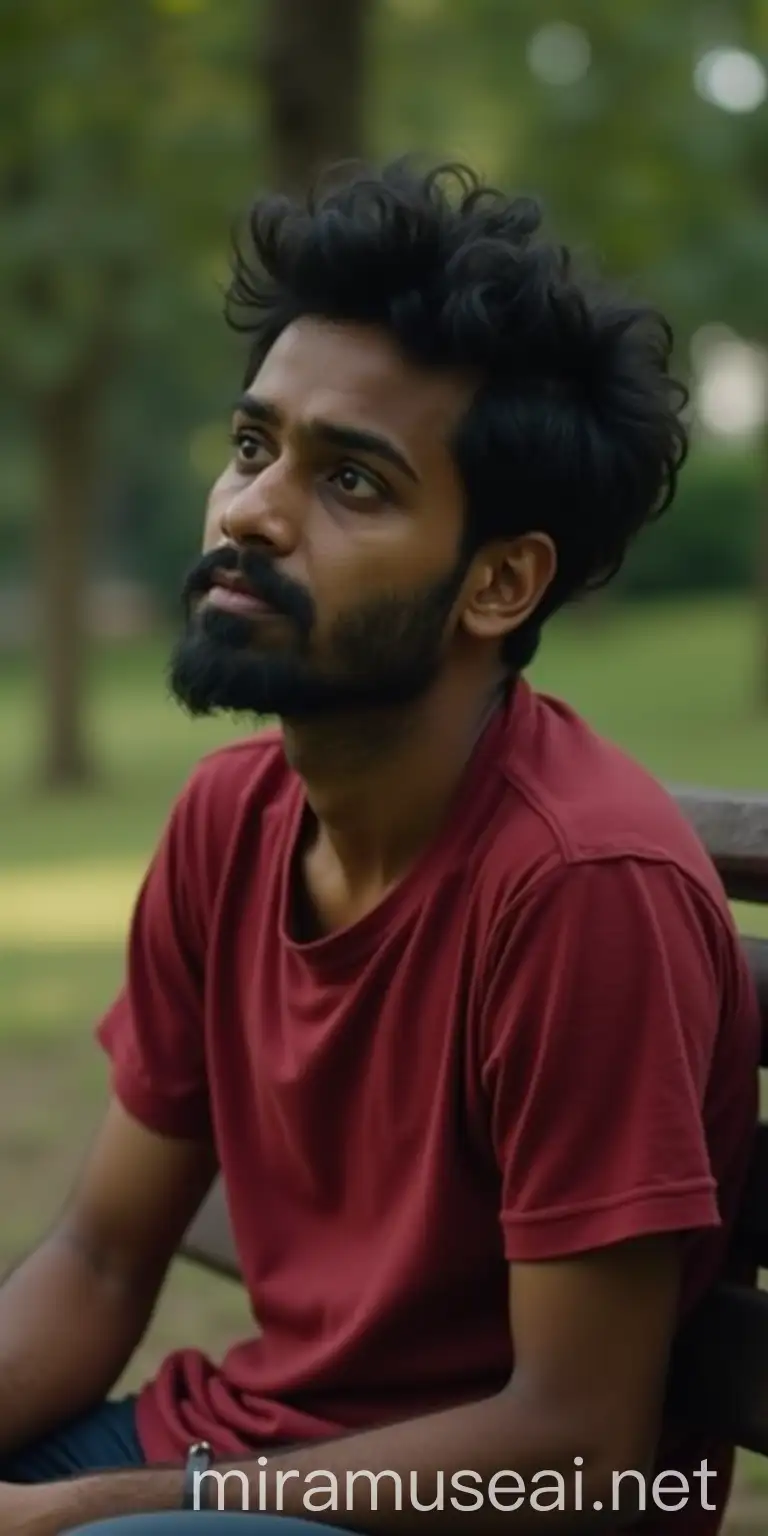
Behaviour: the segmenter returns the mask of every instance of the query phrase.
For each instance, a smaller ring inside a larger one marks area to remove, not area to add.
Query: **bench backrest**
[[[768,1293],[759,1287],[732,1284],[719,1286],[707,1299],[682,1335],[676,1349],[669,1393],[687,1417],[728,1442],[768,1456]],[[715,863],[731,900],[768,908],[768,795],[672,788],[676,798],[698,832]],[[758,1270],[768,1269],[768,1124],[761,1113],[753,1148],[752,1162],[734,1235],[733,1248]],[[768,939],[744,935],[743,941],[759,995],[763,1025],[761,1068],[768,1068]]]
[[[691,1321],[677,1344],[670,1381],[670,1395],[686,1416],[731,1443],[768,1456],[768,1293],[748,1286],[723,1285],[712,1294]],[[698,832],[719,871],[730,899],[768,907],[768,796],[670,786],[673,795]],[[761,1121],[755,1141],[753,1160],[734,1239],[735,1248],[757,1267],[768,1269],[768,1123]],[[186,1235],[182,1248],[183,1255],[235,1280],[240,1273],[222,1188],[218,1182]],[[757,984],[763,1016],[763,1066],[768,1068],[768,939],[744,937],[744,944]]]

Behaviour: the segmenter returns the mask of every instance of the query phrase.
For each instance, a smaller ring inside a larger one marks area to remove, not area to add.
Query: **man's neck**
[[[507,684],[497,678],[486,689],[458,690],[453,680],[450,696],[442,683],[408,710],[394,714],[373,710],[367,715],[321,722],[284,724],[286,755],[304,783],[312,820],[305,845],[305,857],[344,886],[352,903],[360,895],[380,893],[403,875],[437,831],[464,771],[488,723],[502,702]]]

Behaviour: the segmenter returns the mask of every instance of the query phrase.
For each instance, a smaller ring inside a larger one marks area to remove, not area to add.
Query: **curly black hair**
[[[236,240],[225,314],[231,326],[252,336],[245,373],[246,388],[281,330],[301,316],[384,327],[406,357],[425,365],[469,369],[480,381],[452,445],[466,494],[465,555],[469,558],[487,542],[538,530],[551,536],[557,551],[557,572],[534,615],[504,643],[503,660],[512,672],[526,666],[536,652],[544,619],[568,601],[611,580],[620,569],[633,536],[670,506],[689,443],[684,418],[688,390],[669,373],[674,338],[668,321],[649,304],[633,303],[594,278],[577,280],[570,249],[543,239],[540,202],[485,186],[471,167],[453,162],[419,170],[409,156],[376,170],[355,167],[325,174],[299,202],[278,194],[257,199],[248,216],[249,255]]]

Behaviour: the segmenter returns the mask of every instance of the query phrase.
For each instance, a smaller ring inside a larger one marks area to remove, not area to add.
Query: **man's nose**
[[[283,476],[281,482],[270,470],[266,470],[232,496],[221,517],[221,530],[225,537],[237,544],[257,544],[267,546],[278,555],[289,555],[296,547],[300,523],[300,512]]]

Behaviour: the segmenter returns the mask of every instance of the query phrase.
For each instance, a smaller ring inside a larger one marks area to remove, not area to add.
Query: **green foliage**
[[[384,0],[379,15],[377,98],[382,146],[467,157],[495,182],[542,198],[548,229],[573,245],[578,255],[624,283],[629,292],[661,306],[672,320],[678,343],[677,372],[688,373],[688,341],[698,327],[716,320],[768,345],[768,315],[764,295],[768,242],[768,110],[731,115],[699,97],[694,87],[695,62],[710,48],[736,45],[768,58],[768,9],[763,0],[675,0],[573,0],[568,6],[549,0]],[[681,479],[675,504],[662,521],[638,540],[613,591],[637,598],[678,591],[745,590],[752,584],[760,507],[760,451],[699,444]],[[565,21],[582,30],[589,47],[589,68],[570,83],[551,84],[538,78],[529,65],[529,45],[541,27]]]
[[[615,593],[635,598],[701,593],[746,592],[752,586],[761,511],[760,495],[762,466],[757,452],[709,445],[696,449],[681,475],[678,490],[673,503],[656,525],[646,529],[636,542],[615,585]]]
[[[102,558],[142,567],[141,540],[134,547],[126,506],[133,505],[137,529],[153,515],[175,524],[174,553],[181,547],[188,510],[200,497],[187,463],[188,435],[230,398],[232,362],[221,316],[230,230],[253,195],[260,161],[250,30],[259,20],[251,0],[216,7],[207,0],[134,0],[126,6],[94,0],[20,0],[0,9],[0,69],[4,106],[0,136],[0,196],[5,214],[0,252],[0,382],[14,409],[0,425],[0,561],[7,572],[30,566],[40,467],[36,430],[41,402],[82,379],[99,359],[99,505],[94,533]]]
[[[763,291],[768,244],[768,111],[733,115],[702,99],[693,87],[695,62],[711,47],[738,46],[768,56],[768,7],[760,0],[675,0],[574,0],[567,6],[547,0],[384,0],[379,17],[376,99],[381,144],[475,158],[488,176],[543,198],[552,228],[670,309],[681,336],[703,320],[717,319],[756,336],[768,327]],[[536,77],[527,59],[530,41],[542,27],[563,21],[582,30],[589,44],[589,68],[571,83],[551,84]]]
[[[97,560],[149,579],[158,593],[173,599],[180,569],[198,546],[207,486],[217,468],[216,453],[199,456],[195,444],[225,423],[242,356],[221,320],[230,228],[254,195],[267,157],[261,137],[263,83],[255,70],[264,1],[136,0],[125,6],[99,0],[16,0],[0,9],[0,65],[5,107],[0,134],[0,191],[6,216],[0,251],[0,378],[16,403],[16,418],[0,424],[0,564],[20,569],[28,552],[38,468],[29,425],[39,396],[85,360],[94,339],[113,332],[116,347],[101,456]],[[701,100],[693,89],[693,63],[708,46],[731,43],[768,52],[768,7],[758,1],[574,0],[568,7],[542,0],[378,0],[373,13],[368,101],[372,147],[380,155],[411,150],[468,157],[495,180],[543,195],[550,225],[670,311],[687,362],[686,339],[701,322],[725,321],[758,338],[768,329],[763,290],[768,244],[768,112],[732,116]],[[617,587],[629,594],[749,583],[754,542],[757,473],[755,457],[701,451],[687,468],[673,512],[639,542]],[[564,19],[585,29],[591,48],[590,68],[572,85],[545,85],[531,71],[526,50],[538,28]]]
[[[241,50],[247,11],[244,0],[221,10],[209,4],[168,5],[167,0],[133,0],[130,5],[103,4],[101,0],[27,0],[1,10],[0,35],[5,110],[0,138],[0,191],[6,213],[0,259],[0,367],[13,381],[14,390],[36,395],[66,382],[105,327],[128,344],[180,320],[213,286],[213,266],[253,157],[253,121],[247,65]]]

